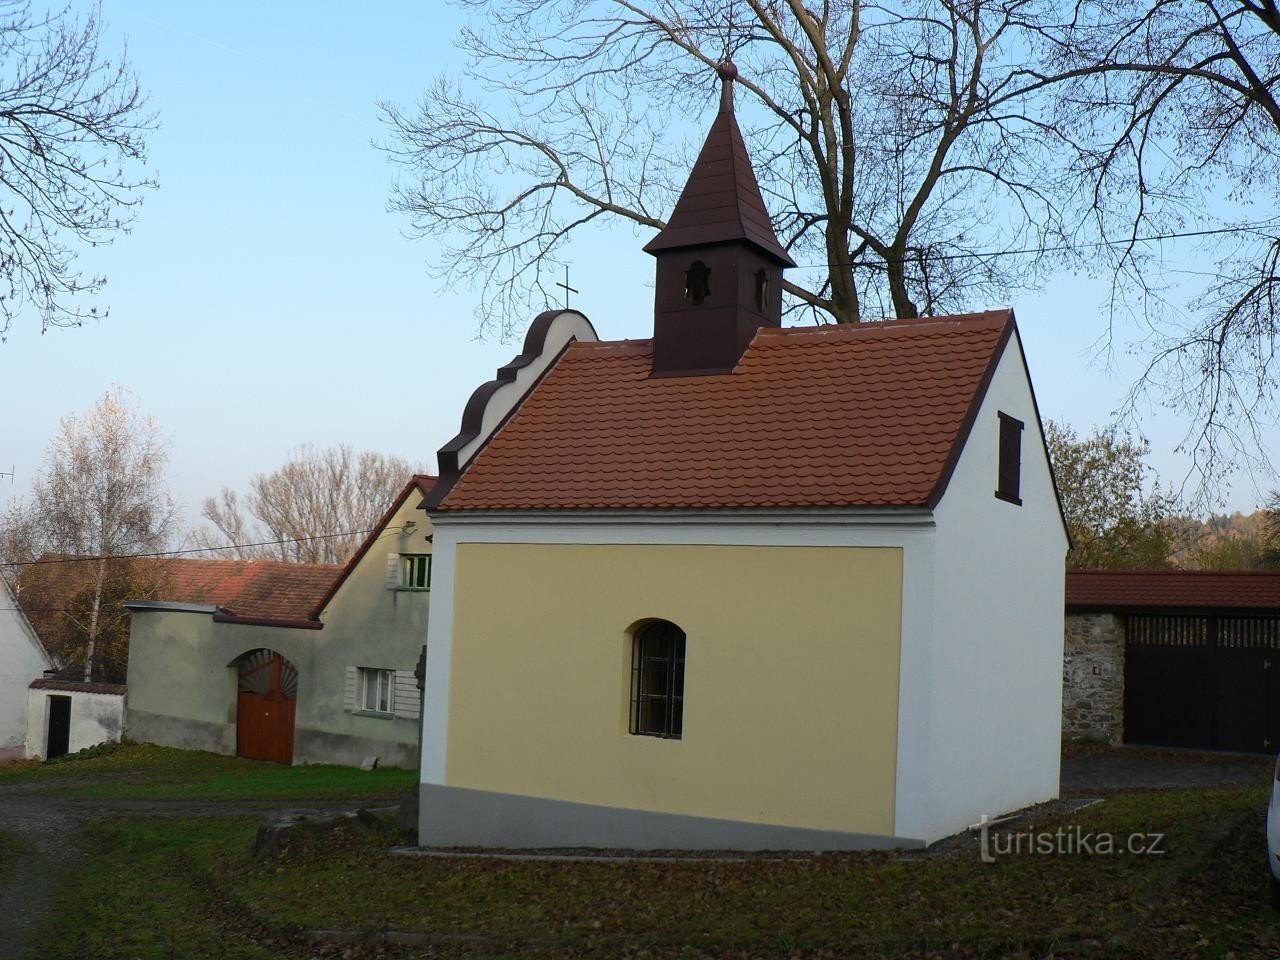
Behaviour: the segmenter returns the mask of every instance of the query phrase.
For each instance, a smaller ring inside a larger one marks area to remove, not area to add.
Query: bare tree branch
[[[77,251],[106,244],[128,227],[146,191],[155,182],[130,171],[145,160],[145,135],[156,126],[122,50],[120,59],[113,59],[99,47],[103,27],[98,6],[81,17],[68,8],[45,15],[34,14],[26,0],[0,0],[0,197],[0,342],[16,317],[29,308],[38,314],[43,328],[77,326],[90,317],[106,316],[83,299],[102,290],[106,278],[81,274],[76,265]]]

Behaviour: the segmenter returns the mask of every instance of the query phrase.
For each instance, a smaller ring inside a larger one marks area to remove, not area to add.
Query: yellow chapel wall
[[[461,543],[457,546],[445,782],[452,786],[618,807],[790,826],[893,835],[902,580],[901,548],[764,546]],[[632,650],[629,628],[648,617],[672,620],[687,632],[683,739],[672,740],[628,734]]]

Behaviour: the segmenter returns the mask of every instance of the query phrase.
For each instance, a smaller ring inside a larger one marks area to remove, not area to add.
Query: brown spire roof
[[[665,228],[643,248],[650,253],[685,247],[739,241],[746,241],[786,266],[795,266],[793,261],[777,240],[734,114],[731,85],[737,71],[733,64],[727,62],[718,69],[723,83],[720,109],[691,172],[690,176]]]

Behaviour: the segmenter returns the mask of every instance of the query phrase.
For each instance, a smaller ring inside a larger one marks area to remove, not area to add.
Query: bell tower
[[[782,269],[795,265],[776,238],[734,114],[732,85],[738,70],[728,60],[717,67],[722,85],[719,110],[666,227],[643,248],[657,259],[652,376],[665,376],[725,373],[735,366],[760,326],[780,326]]]

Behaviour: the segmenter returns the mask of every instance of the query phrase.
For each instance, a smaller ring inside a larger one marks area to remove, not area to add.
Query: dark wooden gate
[[[251,652],[239,661],[237,712],[237,756],[288,764],[292,762],[297,685],[297,671],[289,661],[273,651],[263,649]]]
[[[1280,742],[1280,617],[1220,615],[1133,615],[1128,618],[1126,634],[1124,737],[1129,743],[1254,752],[1275,752]]]

